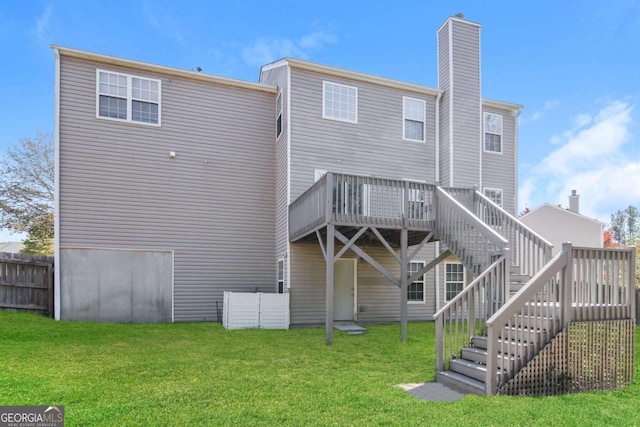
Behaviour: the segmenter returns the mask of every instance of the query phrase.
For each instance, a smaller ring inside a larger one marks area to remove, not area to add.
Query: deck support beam
[[[354,244],[350,249],[372,266],[382,274],[388,279],[396,286],[400,286],[400,281],[395,276],[358,246]],[[344,244],[347,244],[349,241],[342,233],[335,229],[335,237]]]
[[[335,225],[331,224],[327,224],[326,249],[326,318],[326,345],[331,345],[332,341],[334,317],[334,264],[335,260],[334,256],[335,238],[334,240]]]
[[[408,296],[407,292],[408,278],[408,230],[405,228],[401,230],[401,241],[400,256],[401,260],[400,265],[400,292],[401,296],[400,300],[401,308],[401,339],[402,343],[406,343],[408,338]]]
[[[414,274],[408,279],[408,283],[411,283],[417,280],[421,276],[422,276],[446,259],[449,256],[453,253],[449,250],[445,250],[437,257],[424,266],[423,268]]]

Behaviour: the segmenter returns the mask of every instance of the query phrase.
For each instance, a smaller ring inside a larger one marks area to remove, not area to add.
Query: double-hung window
[[[425,115],[426,107],[426,101],[407,97],[403,97],[403,139],[413,141],[425,142],[425,123],[426,119]]]
[[[458,263],[445,263],[445,295],[446,301],[450,301],[458,294],[463,291],[464,285],[464,268],[462,264]]]
[[[499,206],[503,208],[503,191],[502,189],[494,188],[484,188],[484,195]]]
[[[284,284],[284,259],[279,259],[277,262],[277,292],[280,293],[284,293],[285,289]]]
[[[485,222],[492,226],[500,226],[502,222],[500,219],[500,213],[495,207],[487,206],[485,209]],[[499,206],[503,208],[503,190],[496,188],[484,188],[484,195],[489,199]]]
[[[355,123],[357,123],[357,100],[358,96],[356,87],[349,86],[331,82],[323,81],[323,118]]]
[[[412,282],[408,284],[407,289],[408,302],[417,303],[425,303],[425,283],[424,274]],[[421,270],[425,266],[424,262],[410,262],[408,268],[408,276],[410,277],[414,274]]]
[[[160,125],[160,112],[161,84],[160,80],[145,78],[126,74],[97,70],[97,117],[156,125]]]
[[[502,116],[497,114],[489,113],[484,113],[484,151],[498,153],[502,153]]]

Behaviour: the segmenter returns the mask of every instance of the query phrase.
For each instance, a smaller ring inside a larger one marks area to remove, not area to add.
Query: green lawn
[[[640,425],[640,363],[636,357],[635,382],[624,390],[576,394],[546,398],[491,397],[469,395],[454,403],[426,402],[417,399],[393,385],[431,380],[434,375],[434,325],[430,323],[410,323],[408,345],[399,343],[399,325],[374,326],[363,336],[348,336],[336,331],[333,347],[324,346],[324,329],[225,331],[221,325],[209,323],[146,325],[57,322],[40,316],[0,312],[0,405],[65,405],[66,425],[152,426],[259,425],[411,426],[516,425],[567,426]],[[636,355],[640,347],[636,338]]]

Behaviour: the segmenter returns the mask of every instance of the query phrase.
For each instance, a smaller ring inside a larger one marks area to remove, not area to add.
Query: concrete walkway
[[[398,386],[419,399],[431,401],[454,402],[465,396],[463,394],[453,390],[437,382],[428,382],[430,383],[408,384],[400,384]]]

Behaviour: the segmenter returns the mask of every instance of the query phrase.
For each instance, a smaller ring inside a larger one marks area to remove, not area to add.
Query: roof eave
[[[79,50],[51,44],[50,47],[58,52],[62,56],[116,66],[120,66],[143,71],[207,82],[228,86],[263,92],[274,94],[276,93],[276,88],[268,85],[227,78],[198,72],[185,70],[116,57]]]

